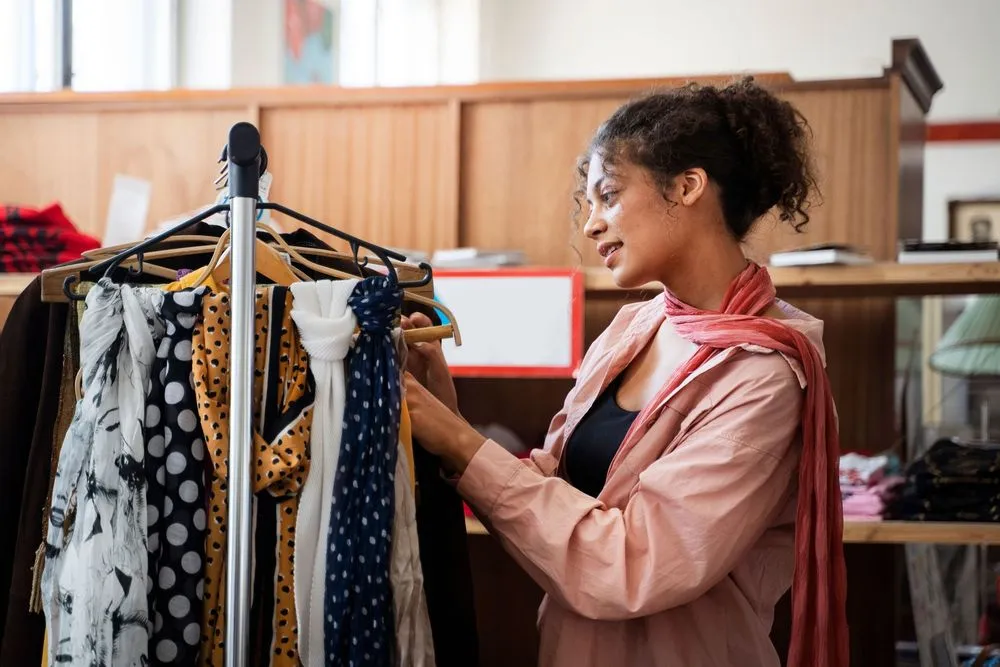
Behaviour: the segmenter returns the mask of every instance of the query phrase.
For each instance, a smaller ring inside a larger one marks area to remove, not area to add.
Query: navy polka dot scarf
[[[347,358],[346,398],[342,437],[328,537],[327,579],[324,605],[327,664],[337,666],[390,667],[395,643],[393,623],[394,615],[389,575],[394,493],[394,473],[397,455],[400,412],[400,369],[392,333],[393,318],[401,303],[402,292],[381,275],[360,280],[347,302],[357,317],[360,333]]]

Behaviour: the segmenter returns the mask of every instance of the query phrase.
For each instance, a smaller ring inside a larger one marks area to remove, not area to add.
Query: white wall
[[[1000,197],[1000,141],[988,142],[936,143],[928,144],[925,149],[924,211],[924,238],[931,240],[947,239],[948,235],[948,217],[947,204],[949,199],[962,199],[986,197],[995,198]]]
[[[179,0],[178,16],[178,76],[176,86],[184,88],[207,89],[229,88],[232,81],[232,0]]]
[[[714,0],[699,5],[668,0],[517,0],[482,0],[481,79],[547,79],[658,76],[745,71],[788,71],[798,79],[877,76],[890,61],[890,43],[893,38],[919,36],[947,87],[936,98],[931,119],[1000,115],[1000,0],[843,0],[816,2],[796,0]]]
[[[233,5],[231,51],[231,87],[264,87],[281,85],[283,78],[283,48],[284,0],[235,0]]]
[[[342,86],[397,85],[427,85],[476,82],[479,76],[479,58],[480,0],[324,0],[334,8],[339,51],[335,55],[335,75]],[[178,0],[180,4],[180,57],[178,87],[189,88],[269,87],[283,85],[284,0]]]

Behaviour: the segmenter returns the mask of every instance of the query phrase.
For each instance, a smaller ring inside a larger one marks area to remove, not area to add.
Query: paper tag
[[[273,181],[273,177],[269,171],[265,171],[259,180],[258,190],[260,201],[267,202],[271,185]],[[266,209],[259,209],[257,212],[257,220],[265,224],[273,224],[271,220],[271,211]]]
[[[102,245],[109,246],[140,240],[144,235],[151,193],[151,183],[143,179],[119,174],[114,177],[112,193],[109,205]]]

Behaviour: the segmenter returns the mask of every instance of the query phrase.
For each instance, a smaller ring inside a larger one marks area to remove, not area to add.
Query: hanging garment
[[[394,478],[395,486],[395,503],[391,546],[390,579],[393,594],[396,646],[394,667],[435,667],[436,661],[434,643],[426,597],[417,523],[414,465],[412,435],[402,382],[398,453]],[[401,377],[407,363],[408,350],[402,330],[396,327],[392,333]]]
[[[368,277],[357,284],[348,302],[358,320],[360,332],[348,357],[347,400],[328,548],[325,612],[325,640],[328,665],[390,667],[394,649],[392,593],[389,574],[392,521],[394,510],[394,475],[399,442],[400,397],[399,366],[391,330],[403,293],[390,285],[387,277]]]
[[[410,481],[412,463],[401,440],[395,474],[395,508],[392,533],[390,577],[394,606],[396,645],[394,667],[435,667],[435,659],[433,639],[426,602],[417,531],[414,493]]]
[[[255,301],[255,364],[253,400],[253,437],[252,488],[256,505],[254,537],[251,656],[256,663],[295,667],[299,666],[297,642],[298,631],[293,586],[293,559],[295,547],[295,522],[301,489],[308,472],[314,386],[307,365],[307,358],[291,319],[292,295],[282,285],[258,288]],[[209,516],[205,566],[204,609],[200,665],[218,667],[225,663],[225,568],[227,533],[227,487],[229,444],[229,380],[230,298],[224,294],[206,294],[202,303],[202,319],[193,332],[193,375],[199,414],[211,463],[211,483],[208,501]]]
[[[199,289],[165,293],[161,313],[165,328],[152,369],[145,424],[147,497],[149,609],[153,627],[150,651],[158,665],[196,665],[200,647],[206,524],[205,449],[194,388],[191,382],[193,329],[200,314],[205,287]]]
[[[311,444],[310,473],[301,492],[296,528],[294,583],[296,610],[298,618],[300,659],[305,667],[325,667],[323,606],[327,557],[327,535],[342,433],[345,399],[344,360],[350,348],[357,319],[347,302],[358,280],[320,281],[294,283],[290,288],[293,295],[292,317],[297,327],[300,339],[309,356],[310,370],[316,383],[316,399],[313,415]]]
[[[30,283],[16,300],[0,335],[0,459],[0,589],[0,665],[38,664],[42,658],[39,651],[45,629],[37,578],[41,575],[44,556],[43,542],[47,531],[48,490],[53,472],[53,442],[65,435],[56,425],[71,420],[75,396],[70,400],[64,421],[58,398],[67,367],[72,366],[78,345],[67,347],[67,321],[70,311],[65,303],[42,303],[41,298],[41,276]]]
[[[157,339],[163,334],[158,314],[162,291],[116,284],[102,278],[87,295],[87,307],[81,325],[81,359],[85,390],[61,451],[54,486],[42,580],[43,602],[48,628],[49,663],[124,666],[147,664],[149,630],[146,590],[147,562],[143,427],[145,397]],[[64,536],[63,525],[69,513],[75,513],[72,532]]]
[[[75,304],[41,302],[41,278],[37,276],[18,298],[0,333],[0,434],[0,446],[4,447],[0,472],[0,523],[8,528],[0,531],[0,622],[6,607],[0,651],[0,665],[40,663],[45,616],[30,611],[26,601],[32,596],[32,565],[40,545],[44,562],[44,539],[48,524],[48,480],[54,477],[55,463],[69,424],[54,425],[52,416],[59,408],[62,384],[54,380],[63,366],[63,354],[12,343],[18,339],[43,341],[57,329],[54,320],[75,309]],[[435,636],[435,647],[439,667],[466,667],[477,660],[478,647],[465,520],[461,498],[441,476],[439,460],[417,446],[414,451],[416,478],[419,489],[418,526],[427,600]],[[161,258],[156,264],[179,270],[203,267],[213,254],[210,250],[197,254]],[[303,228],[280,235],[292,245],[329,249],[328,245]],[[224,229],[201,221],[188,229],[188,234],[218,236]],[[423,312],[438,324],[439,318],[433,309],[407,301],[403,305],[403,313]],[[352,259],[330,259],[333,267],[356,272]],[[68,386],[67,423],[72,417],[75,401],[72,382]],[[161,277],[142,275],[129,277],[129,282],[161,282]],[[169,238],[161,244],[164,249],[184,243]],[[432,298],[433,284],[416,291]],[[128,268],[121,268],[114,275],[126,276]],[[80,352],[78,343],[72,347],[73,357]],[[43,567],[33,570],[40,576]],[[48,435],[55,425],[56,435]],[[23,528],[34,523],[28,533]]]

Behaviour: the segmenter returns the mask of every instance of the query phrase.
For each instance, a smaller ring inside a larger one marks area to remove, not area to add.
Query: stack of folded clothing
[[[911,463],[906,472],[906,479],[887,511],[892,518],[902,520],[933,521],[991,522],[1000,520],[1000,449],[964,444],[956,440],[939,440],[920,458]]]
[[[36,273],[48,267],[78,259],[82,253],[100,246],[98,239],[80,232],[64,213],[57,203],[38,209],[21,206],[0,206],[0,273]]]
[[[903,478],[897,473],[898,463],[894,456],[884,455],[868,456],[856,453],[848,453],[840,457],[840,485],[843,502],[844,521],[877,521],[882,520],[887,504],[894,490],[903,482]]]

